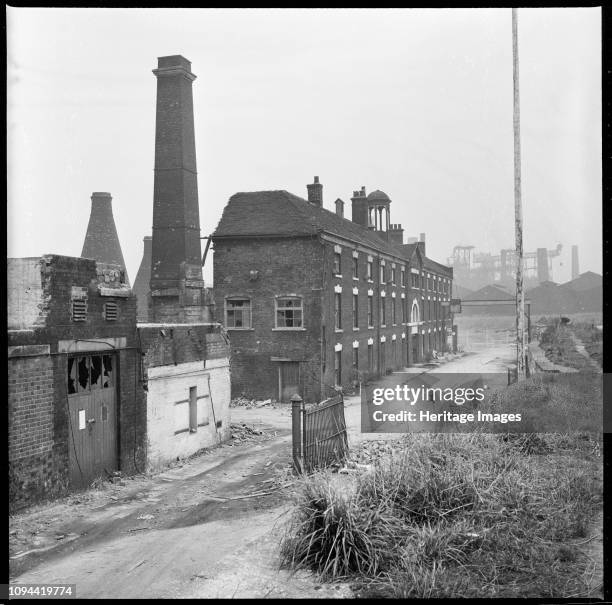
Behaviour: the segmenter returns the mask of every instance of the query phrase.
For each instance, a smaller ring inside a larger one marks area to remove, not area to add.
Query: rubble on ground
[[[276,436],[276,431],[270,432],[255,428],[244,423],[231,423],[230,428],[231,438],[230,445],[234,445],[256,441],[266,441],[272,439]]]
[[[270,406],[274,407],[271,399],[261,400],[253,399],[243,396],[239,396],[239,397],[232,399],[230,403],[230,407],[242,407],[247,409],[263,407],[264,406]]]

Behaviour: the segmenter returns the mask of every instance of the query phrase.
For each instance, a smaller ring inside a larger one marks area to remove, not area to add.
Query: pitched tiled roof
[[[405,258],[405,254],[395,246],[387,242],[374,232],[361,226],[326,209],[315,205],[286,191],[280,191],[237,193],[232,196],[225,208],[213,237],[280,235],[288,236],[311,235],[323,232],[362,243],[379,251],[398,257]]]
[[[225,207],[213,238],[259,236],[300,236],[315,235],[322,232],[359,243],[384,253],[403,259],[410,259],[417,244],[408,244],[397,246],[389,243],[375,232],[284,190],[235,193]],[[430,260],[429,267],[434,270],[445,269],[447,273],[449,268]]]

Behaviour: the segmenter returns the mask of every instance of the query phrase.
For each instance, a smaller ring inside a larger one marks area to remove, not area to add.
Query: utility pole
[[[514,137],[514,189],[515,211],[515,236],[516,258],[516,316],[517,338],[517,367],[518,379],[525,378],[526,372],[525,303],[523,284],[523,230],[521,184],[520,126],[519,89],[519,69],[517,23],[517,9],[512,7],[512,38],[513,60],[513,115]]]

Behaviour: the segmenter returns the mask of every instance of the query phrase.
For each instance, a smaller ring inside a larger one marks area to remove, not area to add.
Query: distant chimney
[[[408,238],[407,239],[407,244],[414,244],[418,242],[418,238],[416,237],[410,237]]]
[[[335,202],[335,208],[336,214],[340,217],[344,218],[344,202],[339,197]]]
[[[549,280],[548,253],[547,248],[537,248],[537,272],[538,282],[541,283]]]
[[[571,276],[572,280],[577,278],[580,274],[579,269],[579,265],[578,246],[573,244],[572,248],[571,269]]]
[[[323,185],[319,181],[319,177],[314,175],[314,182],[311,184],[307,184],[308,200],[312,204],[317,206],[322,207],[323,203]]]
[[[420,233],[419,240],[421,242],[425,242],[426,240],[426,234],[424,233]]]
[[[105,263],[120,265],[125,273],[125,282],[129,284],[127,273],[115,224],[112,209],[112,195],[107,192],[93,192],[91,196],[91,213],[82,250],[81,257],[93,259]]]
[[[135,279],[133,287],[133,291],[137,298],[137,321],[142,322],[147,322],[150,320],[149,311],[149,302],[152,256],[152,236],[144,236],[144,248],[142,260]]]

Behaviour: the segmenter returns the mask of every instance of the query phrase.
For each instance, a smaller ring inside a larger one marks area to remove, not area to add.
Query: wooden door
[[[290,402],[292,396],[296,394],[300,394],[299,362],[281,362],[279,369],[279,400],[282,402]]]
[[[75,487],[85,487],[98,477],[105,477],[117,469],[116,374],[116,356],[105,354],[84,354],[68,358],[69,453],[71,484]]]

